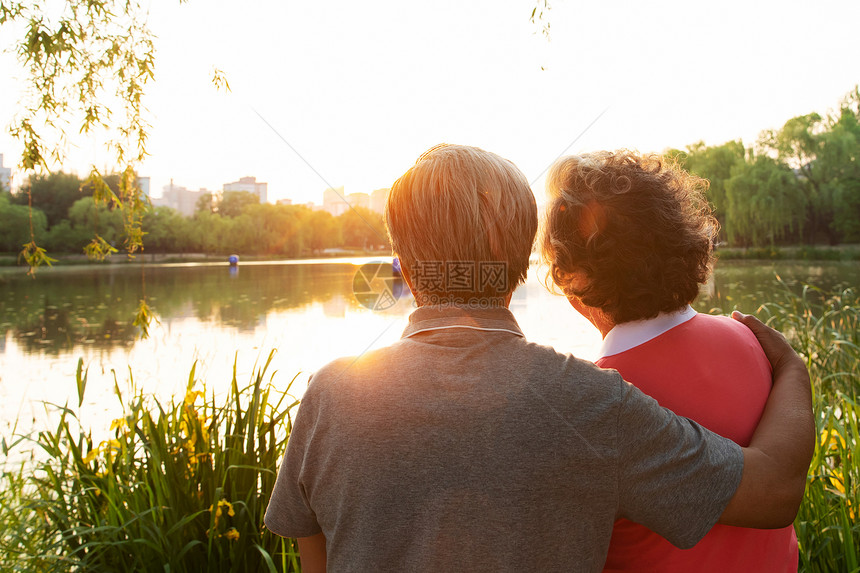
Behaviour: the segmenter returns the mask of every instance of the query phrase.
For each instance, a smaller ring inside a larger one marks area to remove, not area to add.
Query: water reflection
[[[149,302],[165,326],[190,319],[217,328],[231,328],[245,334],[267,331],[267,317],[273,313],[305,308],[319,302],[326,319],[343,319],[348,311],[358,306],[351,289],[357,265],[343,262],[331,264],[262,264],[239,267],[187,265],[148,267],[146,271],[146,291]],[[0,354],[4,353],[7,335],[26,353],[58,355],[73,353],[82,348],[109,349],[134,346],[138,329],[131,324],[142,290],[139,268],[119,267],[70,267],[41,271],[35,281],[18,272],[0,274]],[[770,265],[745,261],[721,263],[695,304],[699,311],[727,313],[736,308],[751,312],[786,288],[799,292],[805,282],[827,289],[837,289],[860,284],[860,265],[850,263],[802,264],[781,263]],[[409,313],[409,306],[399,305],[387,313],[399,316]]]
[[[327,315],[342,316],[350,300],[352,278],[356,267],[350,264],[325,265],[257,265],[243,268],[220,266],[153,267],[146,270],[146,291],[148,300],[162,322],[168,325],[178,319],[194,318],[199,321],[251,333],[266,326],[266,317],[270,312],[301,308],[316,302],[323,302]],[[59,269],[49,272],[41,272],[36,280],[8,273],[0,277],[0,339],[5,340],[7,331],[25,351],[56,354],[74,351],[77,347],[88,346],[107,348],[134,345],[138,330],[130,324],[143,289],[139,269],[102,267],[81,269]]]

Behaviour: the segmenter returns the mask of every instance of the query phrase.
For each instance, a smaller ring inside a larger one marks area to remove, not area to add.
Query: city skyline
[[[150,176],[139,176],[137,183],[146,196],[150,198],[153,207],[170,207],[186,216],[192,216],[198,207],[200,199],[206,194],[210,194],[214,197],[222,195],[226,192],[248,192],[257,195],[261,203],[272,203],[282,205],[294,205],[293,198],[282,198],[272,202],[267,200],[267,182],[257,182],[255,176],[243,176],[238,181],[222,184],[222,190],[211,190],[204,187],[192,189],[171,180],[169,184],[162,187],[160,195],[152,194]],[[352,207],[363,207],[379,214],[383,213],[389,190],[385,188],[376,189],[369,193],[359,192],[347,193],[344,186],[324,189],[319,195],[322,199],[321,203],[310,201],[294,204],[305,206],[314,210],[323,210],[334,216],[340,216]]]

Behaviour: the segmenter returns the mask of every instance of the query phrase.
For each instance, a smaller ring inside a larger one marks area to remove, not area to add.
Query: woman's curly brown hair
[[[660,313],[680,310],[696,298],[699,285],[707,280],[713,266],[713,242],[719,228],[704,195],[709,182],[691,175],[657,155],[640,156],[625,150],[566,157],[555,163],[547,180],[547,188],[551,199],[542,236],[542,256],[549,265],[549,277],[569,297],[578,297],[585,305],[601,309],[616,323],[652,318]]]

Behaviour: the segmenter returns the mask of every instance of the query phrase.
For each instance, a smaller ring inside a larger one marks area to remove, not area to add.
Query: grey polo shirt
[[[329,571],[599,571],[604,562],[614,521],[621,516],[642,523],[682,548],[694,545],[715,523],[739,484],[744,459],[738,445],[658,406],[655,401],[621,379],[618,373],[526,341],[509,310],[450,307],[421,307],[412,314],[400,342],[355,358],[338,359],[322,368],[312,378],[299,410],[265,518],[266,527],[284,537],[326,536]]]

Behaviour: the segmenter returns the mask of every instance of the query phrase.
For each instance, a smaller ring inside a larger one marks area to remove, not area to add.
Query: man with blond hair
[[[282,536],[298,538],[303,571],[567,571],[600,571],[604,562],[614,521],[622,517],[644,524],[681,548],[693,546],[716,523],[754,527],[783,527],[793,521],[803,493],[814,438],[809,381],[805,366],[780,335],[749,316],[741,318],[755,333],[774,368],[774,387],[749,448],[744,448],[664,409],[614,372],[525,340],[508,306],[515,287],[525,280],[537,224],[536,202],[525,177],[511,162],[477,148],[447,145],[430,149],[391,187],[385,216],[393,247],[418,305],[400,342],[358,357],[336,360],[315,373],[303,398],[265,518],[267,528]]]

